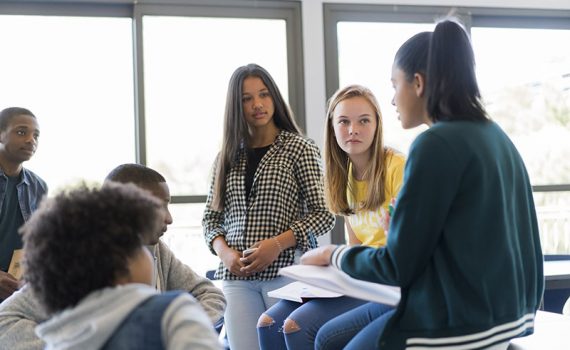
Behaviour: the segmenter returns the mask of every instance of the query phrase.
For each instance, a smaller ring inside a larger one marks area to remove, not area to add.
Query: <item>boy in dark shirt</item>
[[[36,118],[32,112],[24,108],[12,107],[0,111],[0,303],[18,289],[18,270],[22,244],[18,229],[24,222],[28,220],[31,214],[37,207],[40,201],[47,193],[47,185],[41,178],[29,170],[22,167],[22,163],[30,159],[37,149],[40,131]]]

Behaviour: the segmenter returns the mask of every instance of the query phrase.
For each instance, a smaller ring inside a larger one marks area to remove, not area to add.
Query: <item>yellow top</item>
[[[347,218],[350,225],[356,237],[365,245],[375,247],[385,246],[386,242],[386,235],[381,225],[381,215],[380,208],[373,211],[362,211],[358,209],[363,205],[356,205],[361,202],[366,198],[367,185],[365,181],[359,181],[355,179],[352,174],[352,163],[349,166],[349,182],[355,192],[355,197],[352,197],[347,188],[347,198],[349,206],[355,213]],[[388,212],[388,206],[392,198],[396,197],[402,185],[405,162],[405,157],[401,154],[393,152],[391,156],[387,157],[387,169],[385,182],[385,200],[381,206]]]

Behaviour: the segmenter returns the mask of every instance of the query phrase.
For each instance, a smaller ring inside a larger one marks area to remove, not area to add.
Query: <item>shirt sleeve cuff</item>
[[[346,245],[340,245],[332,252],[331,257],[330,265],[342,271],[341,266],[342,259],[349,247]]]

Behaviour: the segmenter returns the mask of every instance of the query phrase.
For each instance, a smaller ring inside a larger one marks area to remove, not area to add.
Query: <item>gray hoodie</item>
[[[140,304],[151,296],[160,293],[155,289],[143,284],[128,284],[126,285],[107,288],[93,292],[86,297],[77,305],[60,313],[55,314],[52,318],[36,327],[36,334],[46,342],[46,350],[72,350],[97,349],[103,346],[126,317]],[[161,326],[165,349],[222,349],[208,317],[195,299],[188,294],[184,293],[174,299],[164,312],[161,322]]]
[[[226,304],[225,298],[221,290],[215,286],[210,280],[197,274],[189,267],[176,258],[167,245],[160,241],[154,248],[155,261],[157,268],[157,287],[160,291],[173,290],[186,290],[196,298],[209,316],[212,323],[218,321],[223,315]],[[0,350],[37,350],[44,349],[44,344],[34,333],[35,326],[47,319],[47,315],[29,288],[24,287],[0,304]]]

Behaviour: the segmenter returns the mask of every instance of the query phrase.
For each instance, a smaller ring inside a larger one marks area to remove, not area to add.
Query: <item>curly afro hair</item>
[[[129,275],[127,263],[142,247],[142,236],[159,230],[161,219],[161,203],[147,192],[131,184],[110,183],[99,189],[91,189],[84,186],[45,200],[19,231],[23,234],[24,248],[24,277],[37,297],[49,313],[54,313],[75,305],[83,298],[93,291],[115,285],[116,279]]]

